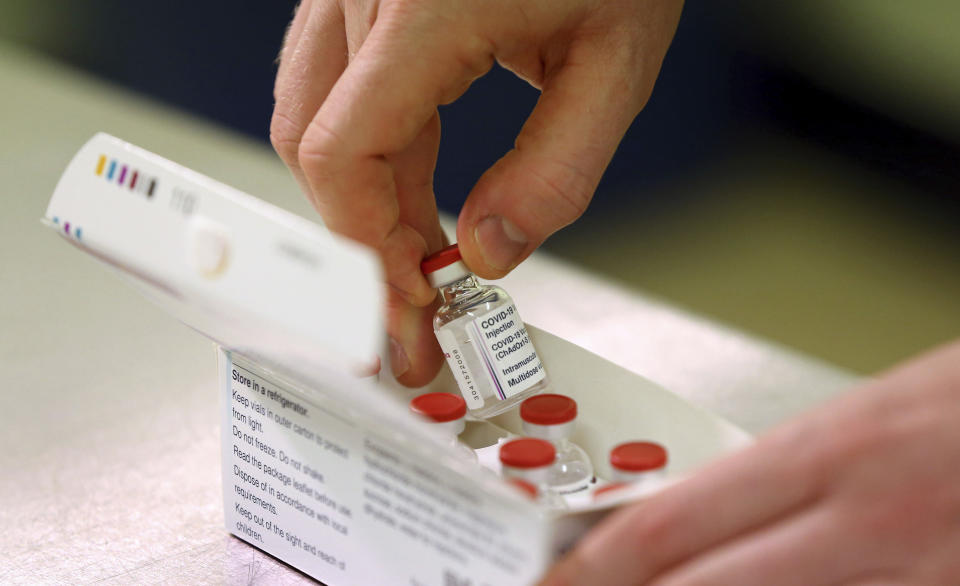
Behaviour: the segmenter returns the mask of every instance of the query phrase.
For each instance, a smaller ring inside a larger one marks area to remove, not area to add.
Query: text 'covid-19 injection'
[[[420,267],[432,286],[439,288],[443,303],[434,317],[434,331],[472,416],[486,418],[506,411],[524,399],[544,390],[548,384],[546,372],[512,300],[502,288],[480,284],[462,261],[458,247],[455,243],[424,259]]]

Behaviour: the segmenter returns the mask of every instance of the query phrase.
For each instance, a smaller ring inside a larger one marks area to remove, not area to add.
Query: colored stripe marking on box
[[[148,198],[152,198],[157,187],[157,177],[142,176],[138,170],[115,159],[109,159],[106,154],[100,154],[95,167],[95,175],[102,177],[111,182],[117,174],[116,183],[120,186],[126,186],[132,191],[144,194]]]

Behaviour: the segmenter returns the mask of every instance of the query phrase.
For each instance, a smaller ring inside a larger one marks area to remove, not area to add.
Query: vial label
[[[475,319],[468,327],[469,331],[487,374],[490,378],[497,396],[502,400],[522,392],[544,379],[546,375],[540,359],[535,350],[524,325],[514,305],[511,304],[499,307]]]
[[[477,386],[476,381],[467,363],[467,359],[463,354],[463,350],[457,343],[454,333],[449,330],[438,330],[436,334],[439,344],[452,371],[462,395],[469,409],[478,409],[484,406],[484,400]]]

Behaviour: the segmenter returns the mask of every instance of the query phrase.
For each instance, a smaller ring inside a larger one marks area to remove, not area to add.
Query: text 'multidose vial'
[[[524,399],[545,389],[548,383],[546,372],[512,300],[503,289],[490,285],[481,285],[462,261],[458,247],[455,243],[426,258],[420,266],[432,286],[439,288],[443,303],[434,317],[434,331],[470,412],[476,417],[487,418],[507,410]]]

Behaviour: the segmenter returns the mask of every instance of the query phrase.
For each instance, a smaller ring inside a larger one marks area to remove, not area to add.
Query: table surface
[[[209,341],[171,319],[94,261],[47,233],[38,222],[62,170],[78,147],[96,131],[104,130],[306,217],[317,218],[269,147],[31,55],[0,44],[0,163],[4,208],[0,221],[0,361],[4,375],[0,398],[2,453],[0,583],[308,582],[308,578],[229,535],[224,531],[220,492],[218,400],[214,355]],[[504,281],[529,321],[654,381],[755,433],[838,393],[854,380],[848,373],[742,334],[611,283],[545,255],[536,254]]]

